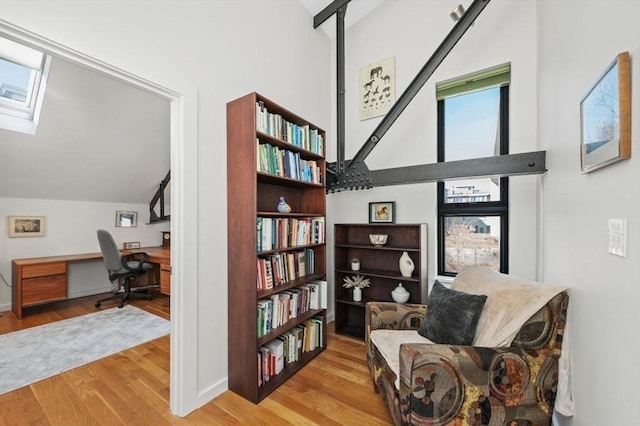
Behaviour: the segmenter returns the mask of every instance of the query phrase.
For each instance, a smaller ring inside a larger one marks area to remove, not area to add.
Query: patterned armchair
[[[569,296],[565,290],[554,296],[522,325],[509,347],[479,347],[424,343],[424,338],[415,332],[420,327],[426,312],[426,305],[399,304],[388,302],[369,302],[366,308],[366,344],[368,365],[374,381],[374,390],[381,393],[396,425],[508,425],[521,426],[550,425],[555,402],[558,380],[558,367]]]

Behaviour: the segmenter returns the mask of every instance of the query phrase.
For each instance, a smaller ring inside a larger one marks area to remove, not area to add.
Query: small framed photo
[[[8,233],[9,237],[41,237],[45,235],[45,216],[8,216]]]
[[[630,158],[631,154],[631,96],[630,57],[629,52],[621,52],[613,61],[599,78],[580,103],[581,133],[581,167],[582,173],[588,173],[618,161]]]
[[[369,204],[369,223],[395,223],[395,202],[373,202]]]
[[[123,245],[123,249],[128,250],[135,249],[139,249],[140,247],[140,242],[124,242]]]
[[[116,211],[116,227],[137,227],[137,212],[131,211]]]

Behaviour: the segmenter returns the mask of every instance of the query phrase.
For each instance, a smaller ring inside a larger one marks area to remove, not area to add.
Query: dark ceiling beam
[[[344,171],[345,150],[345,103],[345,17],[348,4],[346,3],[338,9],[336,16],[336,23],[337,55],[336,61],[337,67],[337,116],[342,118],[337,121],[337,139],[336,143],[337,149],[336,155],[337,161],[337,172],[340,173]]]
[[[376,170],[369,170],[365,163],[353,166],[349,165],[344,173],[337,175],[335,180],[327,181],[327,192],[334,192],[344,190],[370,189],[374,187],[405,184],[435,182],[459,179],[529,175],[546,173],[546,151],[536,151],[526,153],[514,154],[464,160],[435,163]],[[332,163],[326,167],[336,167]]]
[[[345,146],[344,65],[344,21],[348,0],[336,0],[314,17],[314,29],[336,13],[337,20],[337,162],[327,164],[327,192],[333,192],[348,189],[363,189],[381,186],[442,181],[466,178],[494,177],[541,174],[546,172],[546,152],[542,151],[497,156],[467,160],[401,167],[370,171],[364,161],[366,158],[465,33],[488,4],[490,0],[474,0],[462,17],[460,18],[417,75],[383,118],[371,135],[351,161],[344,159]]]
[[[313,28],[315,29],[336,13],[344,6],[348,4],[350,0],[334,0],[333,2],[324,8],[324,9],[314,16],[313,24]]]

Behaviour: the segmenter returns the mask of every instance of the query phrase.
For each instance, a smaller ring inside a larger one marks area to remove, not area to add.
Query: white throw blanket
[[[510,346],[513,340],[525,322],[551,299],[561,292],[568,291],[567,287],[551,286],[518,278],[510,275],[501,274],[477,267],[471,267],[457,274],[452,284],[452,289],[472,294],[488,296],[478,323],[474,339],[473,346],[487,347],[503,347]],[[563,338],[561,357],[559,361],[559,378],[555,408],[561,414],[571,417],[574,413],[570,389],[570,363],[569,314],[568,316]]]

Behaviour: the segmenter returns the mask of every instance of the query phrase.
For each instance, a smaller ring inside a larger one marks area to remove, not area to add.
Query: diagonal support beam
[[[354,167],[364,162],[364,161],[377,144],[431,76],[475,20],[488,4],[490,0],[474,0],[462,17],[457,22],[423,67],[381,121],[368,139],[356,154],[350,163],[350,167]],[[341,120],[340,115],[337,120]]]
[[[327,164],[327,192],[333,192],[345,189],[364,189],[381,186],[440,181],[467,178],[511,176],[546,173],[546,152],[542,151],[449,162],[410,166],[370,171],[365,163],[366,158],[465,33],[488,4],[490,0],[474,0],[465,13],[454,26],[423,67],[382,120],[352,160],[344,160],[345,139],[344,74],[344,18],[349,0],[336,0],[314,17],[314,29],[319,26],[334,14],[337,14],[337,100],[337,162]]]

